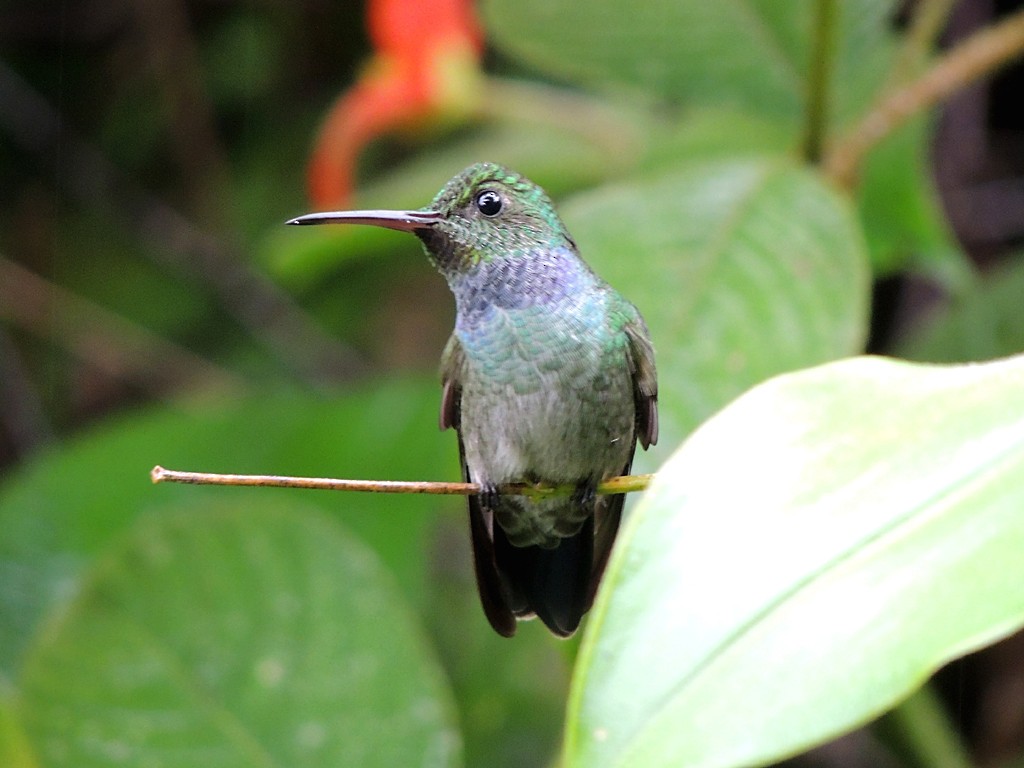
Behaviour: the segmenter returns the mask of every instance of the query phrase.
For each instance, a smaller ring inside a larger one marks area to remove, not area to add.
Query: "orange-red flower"
[[[310,162],[308,177],[309,194],[316,208],[344,207],[351,196],[359,151],[374,137],[393,130],[442,123],[467,114],[475,100],[479,80],[482,37],[470,0],[370,0],[367,10],[369,34],[375,51],[359,81],[336,101],[321,128]]]

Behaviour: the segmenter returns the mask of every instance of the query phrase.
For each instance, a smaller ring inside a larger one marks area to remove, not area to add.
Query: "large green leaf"
[[[933,367],[869,358],[853,359],[778,378],[753,390],[703,426],[664,466],[623,533],[584,638],[570,700],[565,753],[567,766],[731,766],[759,764],[793,753],[863,723],[899,701],[946,661],[1015,631],[1024,621],[1024,356],[986,365]]]
[[[621,0],[593,0],[584,4],[567,0],[524,0],[516,3],[484,0],[483,13],[490,39],[510,54],[546,72],[592,85],[628,85],[665,97],[697,105],[728,105],[763,114],[788,118],[795,130],[804,109],[814,27],[813,4],[756,0],[710,3],[699,0],[656,0],[630,4]],[[887,21],[894,4],[889,0],[859,0],[840,4],[831,81],[831,111],[839,121],[850,119],[878,87],[890,60],[893,44]]]
[[[642,169],[649,171],[664,171],[674,166],[698,161],[721,160],[736,160],[748,157],[761,157],[772,154],[784,154],[797,155],[798,141],[785,121],[737,109],[710,107],[687,110],[680,120],[659,126],[659,130],[649,132],[647,154],[642,158]]]
[[[310,502],[344,517],[345,523],[375,548],[394,571],[414,603],[421,604],[425,590],[428,535],[440,510],[458,508],[449,500],[394,496],[151,485],[148,472],[156,463],[173,469],[389,479],[454,479],[457,475],[457,454],[453,437],[436,430],[438,386],[433,380],[377,382],[347,396],[334,398],[287,395],[242,398],[236,401],[125,415],[29,463],[0,489],[0,670],[15,678],[22,650],[44,613],[73,594],[80,575],[92,558],[143,511],[175,504],[189,505],[227,496],[244,501],[273,497],[285,501],[290,494],[305,493]]]
[[[76,598],[54,616],[25,663],[20,704],[30,738],[37,745],[42,766],[107,766],[114,764],[193,766],[448,766],[460,764],[451,697],[421,630],[394,583],[371,552],[317,510],[265,500],[261,503],[199,503],[186,513],[150,515],[99,560]]]
[[[18,684],[23,658],[44,619],[74,597],[95,559],[142,514],[168,515],[220,500],[288,508],[299,499],[331,513],[373,547],[399,581],[406,597],[424,617],[462,706],[467,759],[492,766],[515,766],[531,756],[551,754],[557,742],[568,677],[567,663],[540,626],[524,627],[513,644],[493,634],[481,611],[475,589],[462,499],[452,498],[167,485],[153,486],[147,473],[155,463],[178,469],[397,479],[456,479],[458,472],[454,435],[436,429],[439,387],[434,376],[410,380],[374,381],[357,390],[328,397],[292,394],[250,396],[125,414],[39,456],[8,479],[0,489],[0,670]],[[12,756],[0,757],[0,765],[19,765]],[[4,729],[4,709],[0,703],[0,729]]]
[[[689,163],[653,179],[609,186],[569,200],[562,212],[586,259],[606,279],[639,307],[651,330],[657,354],[663,433],[661,457],[690,430],[747,388],[775,374],[860,352],[867,322],[869,277],[862,235],[846,201],[809,172],[782,158],[758,158]]]

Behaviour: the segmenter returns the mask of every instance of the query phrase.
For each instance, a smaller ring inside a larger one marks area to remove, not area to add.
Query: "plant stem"
[[[834,143],[822,161],[824,172],[838,185],[849,189],[855,184],[857,171],[864,157],[870,149],[917,113],[938,103],[967,85],[1007,64],[1024,52],[1024,9],[1009,15],[1000,22],[974,34],[948,52],[919,78],[905,85],[886,91],[853,129]]]
[[[248,475],[177,471],[155,466],[150,473],[153,483],[172,482],[186,484],[299,488],[359,492],[452,495],[472,495],[481,493],[481,487],[477,483],[454,482],[352,480],[346,479],[297,477],[272,475]],[[503,494],[543,498],[555,496],[568,496],[577,489],[573,484],[550,485],[522,483],[500,485],[497,490]],[[597,494],[618,494],[645,490],[654,475],[628,475],[611,478],[599,484],[596,490]]]
[[[814,26],[807,94],[806,117],[802,154],[806,161],[816,164],[821,158],[828,117],[828,100],[831,69],[833,61],[836,28],[837,6],[836,0],[818,0],[815,5]]]
[[[972,762],[964,746],[961,742],[942,705],[930,684],[926,684],[902,703],[879,720],[875,727],[880,738],[913,768],[971,768]]]

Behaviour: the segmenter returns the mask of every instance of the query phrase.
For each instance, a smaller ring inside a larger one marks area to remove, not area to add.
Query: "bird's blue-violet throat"
[[[469,519],[478,589],[484,611],[493,628],[504,637],[515,634],[517,620],[537,616],[556,635],[566,637],[574,632],[593,601],[619,525],[624,496],[595,494],[601,480],[629,473],[637,440],[646,448],[658,440],[657,385],[653,347],[639,310],[590,270],[543,189],[500,164],[477,163],[451,179],[425,209],[410,211],[372,210],[316,213],[291,220],[292,224],[346,223],[371,225],[414,233],[454,294],[457,312],[454,331],[443,353],[440,425],[457,431],[463,479],[480,484],[483,492],[468,497]],[[498,493],[498,486],[516,482],[570,484],[577,489],[570,496],[539,499]]]

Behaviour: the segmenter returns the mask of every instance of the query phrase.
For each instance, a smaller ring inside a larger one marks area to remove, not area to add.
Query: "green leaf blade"
[[[291,497],[287,492],[259,489],[153,485],[148,474],[156,463],[174,469],[376,479],[454,479],[457,475],[457,453],[452,436],[435,429],[439,387],[432,377],[376,382],[335,397],[302,397],[292,393],[244,397],[212,408],[196,405],[181,409],[156,408],[111,421],[25,466],[0,486],[0,626],[0,669],[15,680],[23,653],[43,615],[69,599],[89,561],[144,512],[179,504],[190,505],[229,495],[242,501]],[[309,503],[343,516],[346,526],[374,547],[390,565],[413,602],[420,602],[425,592],[426,542],[444,504],[425,505],[423,498],[304,492]],[[101,490],[84,494],[84,488]]]
[[[636,511],[613,561],[581,651],[567,725],[567,766],[664,765],[721,766],[761,764],[783,758],[870,720],[904,697],[944,662],[1012,632],[1024,622],[1024,565],[1019,555],[1024,549],[1024,416],[1024,358],[981,366],[937,369],[871,359],[852,360],[777,379],[753,391],[700,429],[666,465]]]
[[[637,86],[674,97],[711,98],[741,103],[753,101],[772,113],[792,114],[799,110],[800,72],[792,54],[781,45],[774,25],[762,19],[757,3],[650,2],[626,9],[620,4],[606,0],[582,6],[569,3],[544,3],[533,0],[513,6],[498,2],[484,2],[484,18],[493,39],[510,53],[548,72],[591,84],[608,82]],[[715,94],[715,88],[725,88],[728,92]]]
[[[731,107],[787,121],[794,136],[801,130],[814,32],[813,15],[809,4],[748,0],[712,4],[697,0],[658,0],[627,7],[615,0],[598,0],[585,4],[528,0],[516,4],[485,0],[482,11],[489,39],[511,56],[545,72],[590,86],[633,89],[690,106]],[[895,6],[890,0],[862,0],[840,4],[829,92],[829,124],[846,122],[857,115],[883,82],[894,46],[889,22]]]
[[[184,766],[459,765],[459,746],[450,694],[414,617],[374,556],[321,514],[295,505],[201,505],[192,511],[147,519],[99,561],[79,596],[53,620],[27,659],[22,679],[21,705],[29,733],[47,765],[107,765],[120,762]]]

